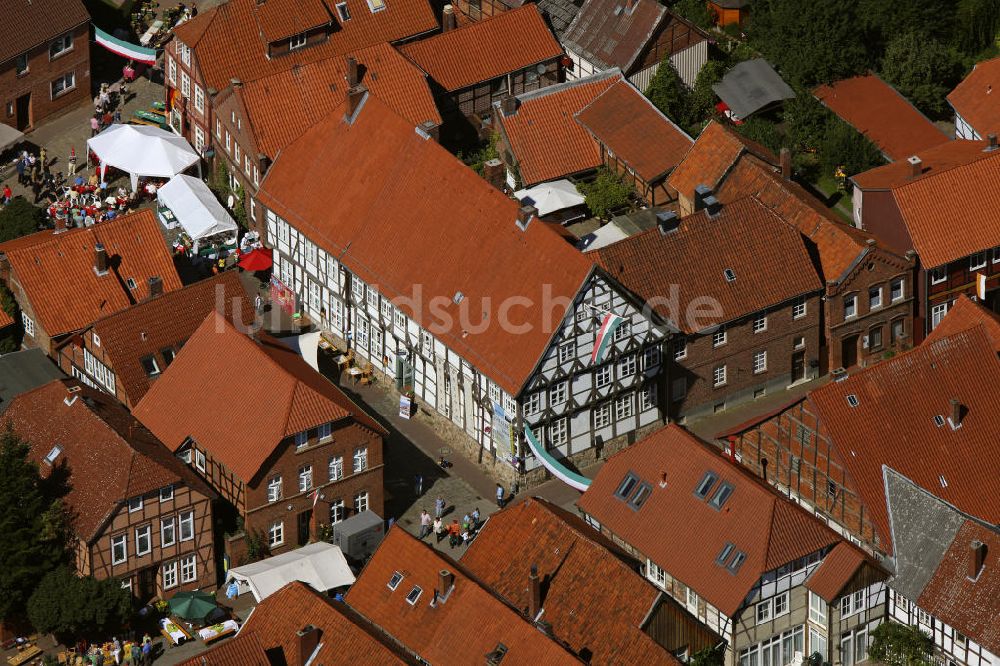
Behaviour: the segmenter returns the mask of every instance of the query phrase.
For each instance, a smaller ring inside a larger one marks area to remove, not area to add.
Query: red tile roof
[[[416,660],[387,636],[343,603],[326,598],[302,582],[291,582],[266,598],[257,605],[236,636],[184,662],[180,666],[272,666],[276,663],[295,664],[299,641],[297,632],[308,625],[318,628],[320,646],[313,663],[326,664],[362,663],[368,665],[417,664]]]
[[[664,5],[654,0],[632,0],[626,3],[619,0],[587,0],[561,38],[566,48],[581,56],[599,69],[619,68],[627,73],[651,41],[656,31],[667,18],[672,16]]]
[[[26,294],[41,326],[48,335],[53,336],[79,330],[101,317],[120,311],[148,297],[148,277],[162,277],[164,293],[179,289],[181,284],[168,249],[158,228],[159,224],[150,210],[142,210],[92,227],[71,230],[58,234],[45,231],[0,244],[0,253],[5,253],[14,275]],[[99,242],[105,246],[111,271],[101,277],[94,271],[95,247]],[[133,279],[137,287],[130,290],[126,284],[127,279]]]
[[[994,654],[1000,654],[1000,597],[1000,568],[997,561],[1000,556],[1000,536],[995,529],[991,529],[971,520],[965,520],[917,602],[920,607],[964,634]],[[972,547],[977,542],[985,544],[987,549],[985,567],[974,581],[968,577]]]
[[[647,183],[662,177],[678,165],[694,142],[688,135],[662,113],[629,82],[621,80],[576,114],[576,118],[590,133],[637,173]]]
[[[172,451],[177,451],[188,436],[245,482],[252,480],[284,438],[322,424],[353,418],[378,433],[385,432],[335,386],[306,364],[300,356],[269,336],[258,334],[259,342],[239,332],[214,309],[191,336],[172,364],[152,386],[134,410],[134,414]]]
[[[1000,235],[1000,217],[994,213],[1000,209],[1000,150],[993,152],[986,158],[923,178],[894,189],[893,196],[921,263],[927,269],[934,268],[996,246]]]
[[[796,504],[789,502],[741,466],[729,462],[716,449],[700,441],[678,425],[670,425],[656,431],[607,460],[590,487],[578,501],[578,507],[612,532],[729,617],[737,613],[764,573],[840,542],[839,536]],[[637,511],[614,494],[630,472],[652,486],[648,498]],[[709,493],[710,500],[724,482],[734,488],[731,495],[718,511],[694,493],[708,471],[718,476]],[[739,551],[747,556],[734,575],[728,568],[716,563],[728,543],[735,546],[726,563],[732,562]],[[660,483],[666,474],[666,486]]]
[[[867,137],[892,161],[904,160],[929,148],[949,141],[949,137],[932,123],[898,92],[874,74],[859,76],[820,86],[814,90],[814,95],[838,116]]]
[[[414,62],[447,91],[452,92],[545,62],[562,56],[562,49],[550,31],[536,6],[532,3],[513,10],[506,11],[489,19],[477,22],[422,40],[408,43],[399,47],[400,51]]]
[[[989,134],[1000,131],[1000,110],[993,91],[1000,92],[1000,57],[975,64],[973,71],[946,97],[948,101],[958,115],[971,125],[980,136],[984,138]]]
[[[719,122],[711,121],[702,131],[679,165],[673,170],[667,182],[670,187],[689,199],[693,199],[695,188],[703,184],[714,190],[729,170],[745,151],[745,146],[735,134],[727,130]]]
[[[55,468],[44,460],[57,444],[63,451],[55,461],[55,467],[66,466],[69,472],[69,493],[65,500],[74,514],[73,532],[84,541],[91,542],[99,536],[106,522],[127,499],[182,482],[211,497],[210,492],[111,396],[80,385],[76,380],[57,380],[15,397],[3,415],[3,427],[9,426],[31,445],[31,459],[37,462],[43,475],[47,476]]]
[[[951,305],[945,317],[931,332],[925,339],[923,344],[927,344],[972,328],[981,327],[995,350],[1000,354],[1000,316],[979,304],[974,302],[962,293]]]
[[[891,545],[883,479],[883,466],[891,467],[925,489],[963,511],[994,523],[1000,523],[1000,492],[995,481],[1000,475],[1000,461],[984,452],[993,450],[1000,428],[1000,361],[982,326],[978,326],[934,341],[810,392],[809,397],[827,435],[864,502],[883,544]],[[954,429],[947,423],[953,397],[965,406],[961,427]],[[852,408],[846,397],[855,395],[859,405]],[[933,417],[940,416],[947,422],[938,427]]]
[[[253,324],[255,317],[254,307],[236,272],[230,271],[134,306],[95,322],[92,329],[100,338],[102,349],[108,360],[131,405],[138,404],[153,382],[141,365],[141,359],[154,355],[161,370],[167,367],[161,351],[168,348],[177,351],[205,319],[207,314],[221,306],[227,320],[237,322],[243,327]]]
[[[988,157],[990,153],[984,150],[988,145],[986,141],[955,140],[946,142],[920,151],[917,155],[922,161],[920,178],[927,178],[947,170]],[[852,176],[850,181],[863,190],[884,190],[902,186],[916,179],[911,176],[911,165],[905,160],[889,163]]]
[[[517,162],[520,176],[525,187],[596,168],[602,163],[599,147],[584,127],[574,120],[574,115],[602,93],[622,79],[621,74],[616,71],[527,93],[518,97],[519,105],[515,113],[509,116],[499,113],[501,129],[507,138]]]
[[[43,2],[32,2],[28,0],[15,0],[3,3],[3,19],[0,23],[0,62],[11,60],[20,54],[31,50],[85,23],[89,23],[90,17],[83,3],[78,0],[50,0]],[[88,43],[73,45],[78,49],[88,49]]]
[[[14,323],[14,321],[10,314],[0,308],[0,329],[7,327]]]
[[[548,346],[553,332],[545,321],[559,322],[569,309],[563,304],[556,305],[547,321],[540,308],[523,311],[530,330],[520,334],[506,332],[494,319],[492,308],[510,298],[525,297],[540,303],[543,282],[551,295],[573,299],[593,269],[594,264],[544,225],[531,222],[525,232],[516,227],[518,204],[492,187],[434,141],[423,138],[405,121],[374,96],[368,96],[350,125],[339,110],[284,149],[261,185],[257,201],[283,218],[333,256],[338,256],[351,272],[393,300],[402,311],[511,394],[516,396]],[[480,332],[460,330],[461,314],[470,307],[490,309],[490,323]],[[338,206],[314,194],[336,186]],[[413,299],[414,284],[422,285],[423,298]],[[443,298],[447,306],[431,308],[430,300]],[[460,306],[452,301],[457,291],[465,295]],[[419,256],[442,259],[413,262]]]
[[[280,0],[276,2],[259,2],[254,10],[262,32],[262,36],[269,42],[301,34],[309,30],[333,23],[333,18],[325,3],[321,0]]]
[[[488,590],[460,565],[397,527],[393,527],[345,596],[348,604],[429,663],[471,664],[484,662],[486,655],[503,646],[508,650],[502,660],[503,666],[580,663],[572,654]],[[454,574],[454,583],[450,590],[441,590],[439,574],[443,569]],[[388,583],[396,571],[404,576],[395,590],[389,588]],[[418,586],[421,591],[414,604],[409,604],[406,597]],[[446,596],[435,600],[435,589]]]
[[[280,151],[310,127],[325,118],[344,102],[346,94],[346,57],[336,56],[289,69],[245,83],[238,91],[246,110],[249,124],[259,150],[273,159]],[[431,94],[426,75],[386,42],[353,52],[362,73],[361,81],[372,92],[415,126],[427,121],[441,126],[442,120]],[[282,104],[275,104],[276,99],[282,100]]]
[[[254,0],[231,0],[210,11],[205,12],[174,29],[175,37],[192,48],[206,86],[220,91],[226,88],[234,76],[246,82],[308,63],[342,55],[384,42],[392,42],[428,32],[439,27],[428,0],[386,0],[384,10],[373,13],[365,0],[345,0],[352,18],[333,30],[326,42],[274,58],[267,58],[267,45],[261,35],[285,31],[284,25],[297,10],[302,0],[269,0],[265,3],[258,3]],[[328,5],[331,14],[336,12]]]
[[[820,565],[810,576],[805,583],[806,588],[815,593],[831,604],[839,597],[844,588],[867,561],[863,552],[847,542],[840,542],[834,548],[823,560]]]
[[[511,604],[527,613],[529,605],[528,576],[532,565],[538,566],[538,577],[545,582],[542,599],[543,617],[551,625],[554,635],[567,643],[577,655],[589,654],[593,663],[678,664],[678,660],[641,629],[661,592],[636,572],[635,563],[616,546],[579,518],[540,498],[527,500],[493,515],[462,557],[462,565]]]
[[[821,289],[821,283],[800,233],[754,198],[748,197],[725,205],[714,220],[704,210],[683,218],[676,230],[665,235],[657,228],[635,235],[596,251],[600,264],[617,280],[644,299],[663,298],[679,285],[679,313],[672,312],[669,305],[658,304],[654,309],[686,333],[696,333],[712,326],[731,321]],[[690,321],[683,315],[691,310],[691,303],[706,297],[713,299],[722,307],[719,319],[700,318],[700,323]],[[736,279],[730,282],[724,274],[728,268],[735,272]]]

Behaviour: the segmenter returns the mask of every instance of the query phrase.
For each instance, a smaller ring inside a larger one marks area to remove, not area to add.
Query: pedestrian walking
[[[149,666],[152,662],[152,646],[151,639],[146,635],[142,648],[142,662],[144,666]]]
[[[443,525],[443,521],[441,517],[436,517],[433,523],[433,532],[436,537],[437,544],[441,542],[445,532]]]
[[[67,162],[67,170],[69,175],[72,176],[76,174],[77,164],[77,159],[75,151],[75,147],[71,147],[71,152]]]
[[[26,184],[26,176],[25,174],[27,166],[26,161],[23,157],[17,161],[16,165],[16,169],[18,176],[18,183],[22,186]]]
[[[421,497],[423,494],[423,475],[418,474],[414,477],[415,489],[415,493],[417,497]]]
[[[39,154],[39,160],[43,167],[44,168],[47,164],[47,153],[46,148],[42,147]]]
[[[503,486],[499,482],[496,486],[496,496],[497,504],[500,509],[504,508],[504,499],[505,495]]]
[[[471,515],[473,527],[474,529],[478,529],[480,522],[480,518],[481,514],[477,506],[475,508]]]
[[[260,294],[261,293],[257,293],[254,300],[255,311],[259,314],[263,311],[263,300]]]
[[[420,525],[419,539],[422,539],[431,532],[431,526],[432,522],[429,514],[425,509],[421,511],[420,521]]]
[[[443,498],[439,495],[435,501],[435,517],[442,518],[446,504]]]
[[[90,119],[91,133],[92,131],[91,137],[95,136],[99,133],[100,125],[98,118],[98,114],[97,113]]]
[[[5,184],[3,190],[2,198],[4,206],[8,204],[12,198],[12,192],[9,186]]]

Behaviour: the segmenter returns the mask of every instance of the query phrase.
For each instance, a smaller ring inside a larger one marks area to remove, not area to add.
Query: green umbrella
[[[171,613],[185,620],[202,620],[217,607],[214,597],[206,592],[194,591],[182,591],[175,594],[169,601]]]

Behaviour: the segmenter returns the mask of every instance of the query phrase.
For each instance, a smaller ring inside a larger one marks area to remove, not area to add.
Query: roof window
[[[350,20],[351,16],[347,6],[347,2],[341,2],[336,4],[336,8],[339,18],[342,23]]]
[[[700,499],[704,500],[708,495],[718,477],[714,472],[707,471],[698,485],[695,490],[695,495]]]
[[[638,510],[650,496],[652,488],[650,484],[646,483],[641,483],[632,498],[628,502],[629,506],[634,510]]]
[[[420,596],[422,592],[422,588],[418,586],[414,586],[406,596],[406,601],[411,605],[415,605]]]
[[[157,375],[161,372],[156,360],[153,356],[148,356],[141,359],[140,362],[148,377],[152,377]]]
[[[373,13],[384,10],[386,7],[384,0],[367,0],[370,11]]]
[[[721,566],[725,566],[727,562],[735,548],[734,544],[727,542],[718,556],[716,560],[716,563]]]
[[[626,501],[631,495],[639,481],[638,477],[633,473],[629,471],[615,492],[615,496]]]
[[[731,573],[736,574],[746,559],[746,553],[742,551],[738,551],[732,561],[727,567],[727,568]]]
[[[936,426],[941,427],[944,425],[945,421],[944,417],[941,415],[935,415],[933,418],[934,422]]]
[[[724,271],[724,275],[727,282],[734,282],[736,279],[736,275],[732,268],[725,268]]]
[[[45,460],[48,464],[52,465],[54,462],[62,452],[62,448],[58,445],[54,445],[50,452],[46,455]]]
[[[850,394],[846,396],[848,404],[853,408],[859,406],[859,401],[858,397],[854,394]]]
[[[723,482],[713,496],[709,503],[714,509],[721,509],[721,508],[733,493],[734,488],[731,484]]]
[[[398,586],[404,577],[402,573],[397,571],[394,572],[387,585],[389,589],[394,591]]]

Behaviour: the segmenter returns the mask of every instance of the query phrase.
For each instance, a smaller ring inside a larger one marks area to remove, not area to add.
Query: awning
[[[544,448],[536,439],[529,425],[524,423],[524,432],[530,448],[534,454],[549,471],[555,476],[572,487],[582,492],[587,490],[593,480],[570,470],[548,452]]]
[[[318,331],[295,336],[279,338],[278,341],[299,354],[307,364],[315,370],[319,371],[318,364],[318,350],[321,333]]]
[[[539,216],[544,216],[557,211],[584,204],[586,199],[579,192],[574,184],[568,180],[562,179],[537,185],[533,187],[516,191],[515,196],[522,204],[536,206]]]
[[[108,165],[129,173],[132,177],[132,190],[136,189],[138,176],[171,178],[200,161],[199,155],[184,138],[169,131],[152,126],[112,124],[108,129],[87,140],[88,148],[100,159],[102,179]]]
[[[237,225],[206,184],[196,177],[181,174],[174,177],[157,191],[157,197],[160,205],[169,209],[193,241],[222,233],[229,233],[235,236],[237,231]]]
[[[226,585],[235,580],[239,585],[240,592],[251,591],[258,603],[291,582],[299,581],[307,584],[322,593],[338,587],[349,585],[355,583],[355,578],[340,548],[325,542],[310,543],[298,549],[254,563],[231,569],[227,574]]]
[[[0,123],[0,152],[2,152],[11,146],[13,146],[24,138],[24,134],[13,127]]]

